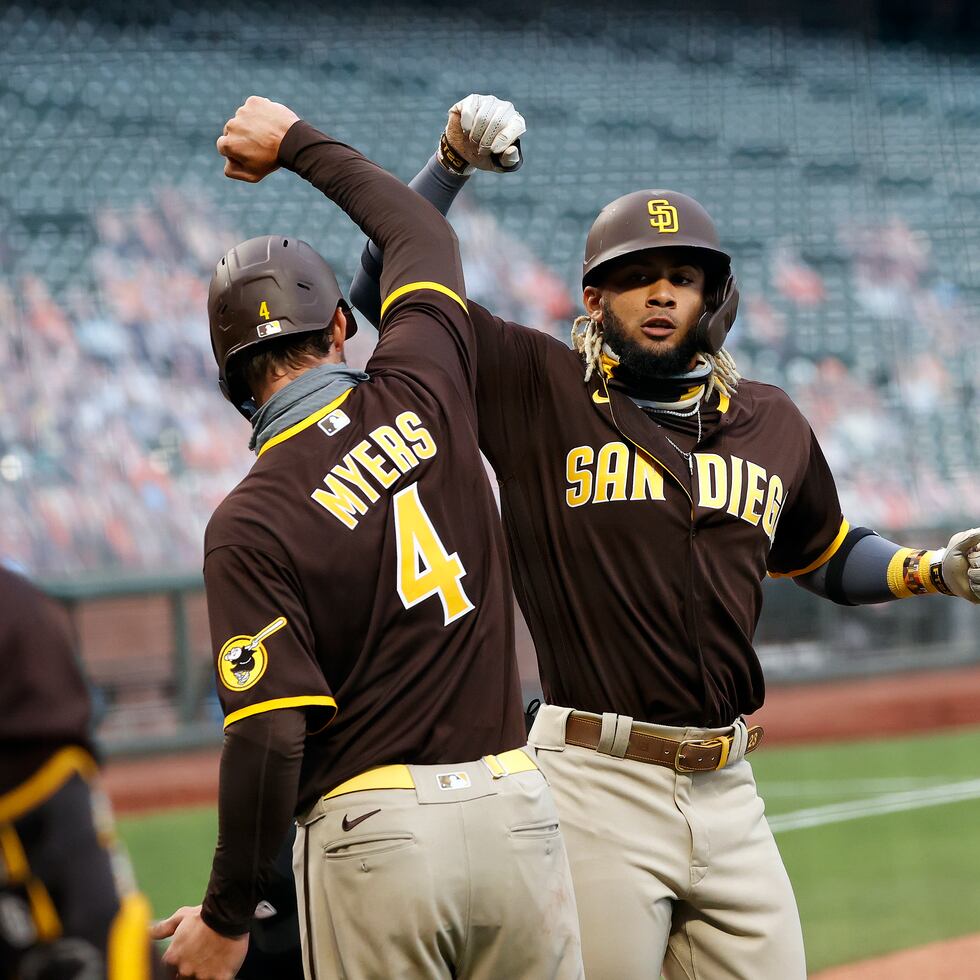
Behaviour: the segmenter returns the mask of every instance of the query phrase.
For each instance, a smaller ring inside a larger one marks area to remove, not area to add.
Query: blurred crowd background
[[[224,180],[213,142],[227,116],[253,91],[283,101],[408,180],[430,155],[450,104],[473,89],[512,99],[528,118],[527,165],[515,176],[478,175],[455,213],[471,293],[495,311],[564,337],[579,305],[578,277],[585,233],[601,205],[640,186],[677,188],[704,201],[733,252],[744,301],[730,344],[744,375],[785,386],[810,418],[832,463],[849,519],[894,532],[976,523],[980,495],[970,473],[980,445],[976,392],[980,366],[980,63],[968,52],[929,43],[929,20],[914,41],[887,39],[908,20],[881,20],[877,38],[817,23],[810,4],[796,5],[795,19],[744,10],[740,19],[721,6],[679,11],[625,4],[601,13],[576,3],[484,12],[402,4],[294,6],[287,20],[271,4],[251,1],[230,8],[174,3],[85,6],[6,5],[0,13],[3,179],[0,210],[0,558],[36,574],[197,568],[203,526],[218,501],[248,469],[247,430],[217,393],[206,324],[206,285],[215,260],[236,239],[273,231],[301,236],[322,251],[348,282],[361,248],[360,232],[309,188],[277,174],[256,188]],[[367,360],[370,336],[350,350],[355,364]]]

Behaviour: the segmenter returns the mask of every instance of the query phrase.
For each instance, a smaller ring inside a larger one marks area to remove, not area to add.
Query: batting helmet
[[[706,309],[696,328],[700,348],[712,354],[720,350],[736,315],[739,296],[735,279],[731,272],[730,257],[721,247],[717,231],[711,218],[698,202],[684,194],[667,190],[641,190],[618,198],[603,209],[591,227],[587,238],[583,268],[583,287],[595,284],[601,270],[606,264],[631,254],[652,249],[671,247],[697,249],[699,261],[705,268],[707,282]]]
[[[294,238],[264,236],[245,241],[228,251],[217,264],[209,287],[208,310],[212,348],[219,371],[219,389],[247,419],[254,413],[250,391],[233,363],[240,353],[258,344],[290,334],[308,333],[324,329],[331,321],[337,308],[342,308],[347,318],[347,338],[356,334],[357,325],[330,266],[309,244]]]

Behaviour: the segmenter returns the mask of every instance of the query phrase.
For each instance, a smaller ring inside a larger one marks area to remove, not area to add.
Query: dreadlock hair
[[[604,340],[601,323],[589,316],[579,315],[573,322],[571,330],[571,342],[573,347],[585,360],[585,372],[584,379],[587,383],[600,363]],[[730,398],[736,389],[741,378],[734,358],[723,348],[715,354],[699,353],[711,367],[711,372],[705,393],[706,400],[716,388],[722,394]]]

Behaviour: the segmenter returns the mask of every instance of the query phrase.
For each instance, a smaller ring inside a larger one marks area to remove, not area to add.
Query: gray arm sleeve
[[[794,579],[798,584],[809,591],[843,605],[858,605],[882,603],[896,598],[887,585],[887,568],[893,556],[902,547],[883,538],[866,528],[855,528],[850,531],[841,546],[832,558],[814,571]]]
[[[350,301],[376,328],[379,322],[381,302],[380,287],[380,278],[383,261],[383,253],[373,241],[368,241],[362,253],[360,267],[355,274],[349,292]],[[450,173],[439,162],[434,153],[426,165],[408,185],[420,195],[430,202],[444,217],[468,178]]]

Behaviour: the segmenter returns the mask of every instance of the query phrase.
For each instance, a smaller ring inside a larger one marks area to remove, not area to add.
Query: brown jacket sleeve
[[[240,936],[248,931],[259,896],[259,883],[272,866],[288,830],[296,805],[304,745],[306,718],[300,709],[284,709],[247,718],[226,731],[220,766],[218,840],[207,890],[202,906],[202,918],[209,927],[226,936]]]
[[[456,235],[443,216],[426,200],[352,148],[299,121],[290,128],[280,146],[279,157],[284,166],[295,171],[341,207],[384,252],[385,260],[381,278],[381,340],[368,368],[372,376],[388,372],[409,376],[437,395],[472,406],[475,369],[475,342],[466,304],[465,289]]]
[[[465,287],[455,233],[442,215],[427,201],[354,149],[318,131],[300,119],[289,129],[280,146],[279,159],[283,166],[294,171],[312,184],[345,211],[384,252],[385,260],[381,278],[382,310],[396,290],[410,284],[433,281],[450,290],[465,302]]]
[[[834,478],[813,431],[807,425],[806,432],[810,440],[807,465],[798,485],[781,514],[767,562],[768,571],[773,577],[805,574],[829,560],[847,533],[848,526],[843,517]]]
[[[300,585],[291,569],[262,550],[243,543],[211,548],[205,558],[204,573],[218,697],[224,712],[226,728],[254,715],[289,707],[302,707],[306,712],[310,731],[320,730],[332,719],[338,707],[317,660],[314,640]]]
[[[479,368],[476,387],[480,446],[501,482],[513,474],[530,448],[535,437],[540,437],[540,428],[535,424],[548,382],[549,359],[559,347],[566,355],[568,350],[553,338],[537,330],[503,320],[473,301],[468,303],[476,337],[477,357]]]

